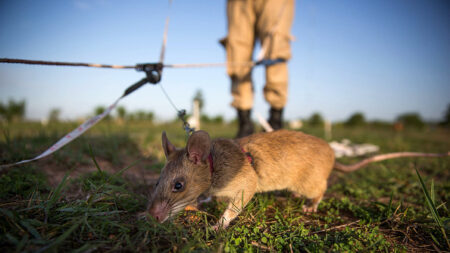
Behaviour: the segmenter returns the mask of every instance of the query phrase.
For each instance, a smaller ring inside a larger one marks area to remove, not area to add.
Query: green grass
[[[448,251],[450,182],[450,158],[414,158],[391,160],[374,164],[353,173],[345,174],[333,172],[330,178],[330,186],[316,214],[306,215],[301,211],[304,200],[294,198],[286,191],[257,194],[238,218],[227,230],[216,233],[210,229],[225,209],[225,203],[216,201],[206,204],[200,212],[188,211],[182,213],[171,222],[159,224],[151,219],[144,219],[141,213],[145,211],[148,197],[154,182],[141,180],[143,175],[131,173],[139,171],[156,177],[165,162],[160,137],[164,129],[175,146],[185,145],[185,135],[179,123],[156,125],[146,122],[135,122],[121,126],[113,122],[102,122],[83,136],[46,159],[26,165],[14,167],[0,174],[0,248],[1,252],[120,251],[182,252],[191,251],[256,252],[262,251],[299,252],[361,252]],[[380,153],[399,151],[446,152],[450,149],[450,131],[446,129],[411,130],[395,132],[389,128],[364,127],[354,129],[336,126],[333,130],[333,140],[347,138],[356,143],[370,142],[380,146]],[[2,125],[0,140],[0,164],[9,163],[35,156],[77,125],[74,123],[60,123],[44,127],[37,123],[18,123],[14,125]],[[214,137],[234,137],[236,125],[205,124],[204,129]],[[321,129],[307,128],[302,131],[324,138]],[[344,158],[340,162],[351,163],[361,158]],[[59,173],[58,181],[52,173]]]

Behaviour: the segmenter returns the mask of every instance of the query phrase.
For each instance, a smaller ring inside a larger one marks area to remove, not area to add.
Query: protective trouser
[[[228,29],[228,36],[222,42],[226,48],[227,56],[227,72],[231,79],[232,85],[231,91],[233,98],[232,106],[241,110],[247,110],[252,108],[253,102],[253,87],[251,77],[251,67],[243,65],[242,63],[251,62],[256,39],[267,47],[264,57],[266,59],[277,59],[279,58],[287,60],[291,58],[290,39],[290,31],[294,14],[294,0],[228,0],[227,5]],[[279,63],[271,66],[266,66],[266,83],[264,89],[264,96],[272,108],[279,109],[283,108],[287,101],[288,77],[287,63]]]

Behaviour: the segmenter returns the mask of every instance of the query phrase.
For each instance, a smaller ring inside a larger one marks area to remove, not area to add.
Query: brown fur
[[[231,220],[235,218],[256,192],[262,192],[287,189],[297,194],[315,200],[311,210],[315,210],[327,187],[326,183],[334,162],[334,154],[327,143],[318,138],[298,132],[282,130],[276,132],[255,134],[237,141],[233,140],[219,139],[211,141],[205,131],[198,131],[193,134],[188,141],[187,147],[183,149],[175,149],[163,132],[163,147],[168,161],[162,171],[159,183],[152,195],[148,211],[159,220],[163,221],[189,204],[195,203],[197,197],[203,194],[226,198],[230,200],[230,204],[225,212],[219,225],[227,226]],[[181,192],[173,192],[174,182],[180,178],[185,182],[185,189]],[[253,155],[254,165],[250,164],[241,148]],[[211,175],[207,158],[211,154],[214,166],[214,171]]]
[[[257,192],[262,192],[287,189],[293,192],[297,196],[304,196],[311,200],[311,204],[304,207],[304,212],[315,212],[327,188],[327,180],[333,167],[345,171],[352,171],[374,161],[386,159],[386,155],[377,159],[367,159],[355,165],[348,166],[340,164],[335,164],[334,152],[326,142],[316,137],[295,131],[281,130],[273,132],[256,134],[237,140],[217,139],[211,141],[209,135],[203,131],[196,131],[189,139],[185,149],[176,149],[169,141],[163,132],[162,137],[162,142],[167,162],[161,173],[160,178],[150,200],[148,210],[151,215],[161,222],[182,210],[186,205],[196,203],[197,198],[202,194],[229,199],[229,204],[221,218],[214,228],[225,227],[234,219]],[[211,155],[215,169],[211,175],[208,158]],[[248,160],[242,149],[251,154],[253,158],[253,166]],[[182,190],[175,190],[176,183],[184,185]]]

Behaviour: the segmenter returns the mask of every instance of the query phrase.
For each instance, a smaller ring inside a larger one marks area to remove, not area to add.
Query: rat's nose
[[[150,215],[154,217],[158,222],[161,222],[165,220],[168,212],[168,208],[166,203],[162,203],[158,202],[157,203],[153,203],[151,207],[150,207],[148,211]]]

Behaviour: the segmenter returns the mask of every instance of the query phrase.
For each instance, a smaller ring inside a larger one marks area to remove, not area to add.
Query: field
[[[405,252],[450,251],[449,242],[450,158],[402,158],[372,164],[358,171],[347,174],[333,172],[329,181],[329,187],[317,213],[308,215],[301,212],[304,199],[293,198],[289,192],[258,193],[237,219],[227,230],[216,233],[210,229],[225,208],[225,203],[218,201],[209,202],[198,211],[185,211],[171,222],[159,224],[150,218],[143,218],[148,196],[165,161],[161,145],[161,133],[164,129],[175,146],[185,146],[185,135],[178,122],[157,125],[144,121],[121,123],[112,121],[102,122],[78,139],[51,156],[36,162],[7,169],[0,174],[0,252],[44,251],[57,252],[69,251],[78,252],[140,251],[167,252],[185,251],[252,252],[268,251],[289,252],[363,252],[374,251]],[[355,143],[372,143],[380,146],[380,153],[401,151],[446,152],[450,150],[450,130],[431,127],[421,130],[406,129],[398,133],[388,126],[371,126],[348,128],[339,125],[333,127],[333,140],[349,139]],[[44,127],[39,123],[2,124],[0,140],[0,165],[36,156],[77,125],[77,123],[52,123]],[[232,124],[207,124],[203,127],[213,137],[233,137],[237,127]],[[322,129],[304,128],[304,132],[323,138]],[[338,161],[345,163],[355,162],[362,158],[345,158]]]

